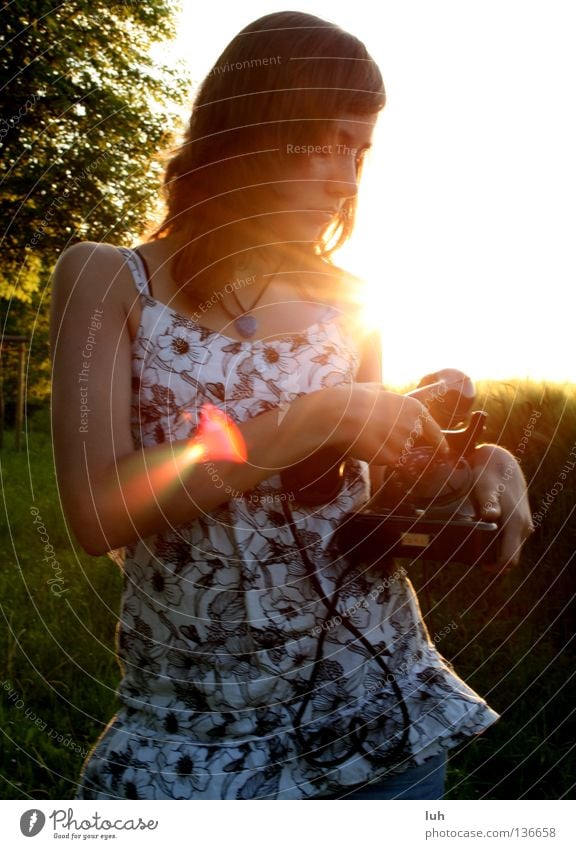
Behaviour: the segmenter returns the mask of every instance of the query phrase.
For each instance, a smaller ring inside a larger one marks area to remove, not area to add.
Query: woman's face
[[[306,137],[305,122],[295,125],[293,140],[286,140],[281,157],[282,167],[281,176],[274,182],[267,211],[271,213],[267,220],[267,227],[280,238],[291,241],[315,241],[343,204],[346,199],[355,196],[358,188],[358,165],[363,154],[369,146],[378,114],[361,115],[352,113],[342,113],[338,119],[330,122],[330,129],[325,138],[321,140]]]

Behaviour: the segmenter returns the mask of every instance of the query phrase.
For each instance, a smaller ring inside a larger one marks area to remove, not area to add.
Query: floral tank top
[[[457,676],[430,639],[412,586],[403,568],[384,574],[369,565],[344,563],[332,541],[341,520],[368,499],[367,465],[348,460],[343,489],[327,506],[305,508],[292,500],[288,514],[280,476],[271,476],[250,492],[234,493],[217,509],[185,525],[139,541],[124,550],[122,607],[118,631],[118,649],[123,675],[118,692],[121,705],[88,756],[82,772],[77,799],[306,799],[333,794],[418,764],[487,729],[499,716]],[[309,328],[277,339],[237,341],[201,326],[151,297],[140,255],[121,248],[141,294],[142,318],[133,347],[132,431],[137,447],[193,437],[202,405],[213,403],[239,424],[308,392],[355,381],[359,353],[340,310],[329,306]]]

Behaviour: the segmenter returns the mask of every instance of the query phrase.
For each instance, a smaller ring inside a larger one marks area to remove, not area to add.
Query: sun
[[[486,243],[482,240],[492,213],[491,208],[470,204],[458,225],[444,197],[422,198],[417,210],[415,189],[397,184],[393,166],[371,151],[359,190],[356,228],[349,242],[334,255],[335,262],[363,280],[367,329],[379,328],[382,342],[382,371],[384,385],[400,389],[418,382],[423,375],[446,368],[461,369],[474,380],[503,380],[511,378],[565,382],[575,381],[575,374],[569,333],[559,330],[557,284],[552,263],[547,270],[536,266],[527,273],[524,257],[513,252],[503,233]]]

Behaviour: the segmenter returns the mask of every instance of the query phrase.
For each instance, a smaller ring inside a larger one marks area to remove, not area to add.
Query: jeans
[[[403,772],[368,784],[355,790],[347,791],[345,787],[333,795],[312,797],[315,799],[334,800],[342,799],[357,800],[404,799],[419,800],[437,800],[443,798],[446,772],[447,758],[444,752],[427,760],[422,764],[409,768]]]

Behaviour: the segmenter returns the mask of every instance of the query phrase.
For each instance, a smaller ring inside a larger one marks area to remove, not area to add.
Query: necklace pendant
[[[250,314],[245,314],[238,317],[234,320],[234,324],[239,335],[247,339],[252,337],[256,332],[258,325],[256,318]]]

